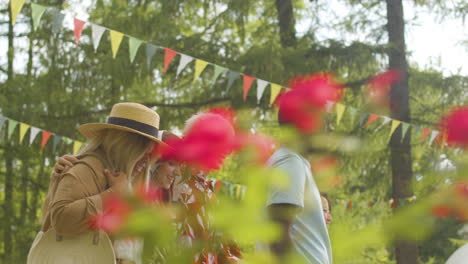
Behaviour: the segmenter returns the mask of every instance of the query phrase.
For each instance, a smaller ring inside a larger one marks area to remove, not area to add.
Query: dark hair
[[[332,210],[332,208],[328,194],[324,192],[320,192],[321,197],[325,198],[326,199],[328,203],[330,213]]]

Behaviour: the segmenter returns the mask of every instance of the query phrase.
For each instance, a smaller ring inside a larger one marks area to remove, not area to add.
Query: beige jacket
[[[51,177],[47,196],[43,206],[42,229],[45,232],[51,228],[54,228],[58,234],[65,236],[71,236],[90,231],[89,226],[89,218],[94,215],[99,214],[102,210],[102,202],[101,195],[108,187],[104,169],[103,155],[98,153],[93,153],[79,157],[79,161],[63,175],[55,175]]]

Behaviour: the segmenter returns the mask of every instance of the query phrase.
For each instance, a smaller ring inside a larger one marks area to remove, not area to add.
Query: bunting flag
[[[148,43],[146,45],[145,51],[146,50],[147,63],[147,67],[150,68],[151,64],[151,61],[154,56],[155,55],[158,48],[158,47],[152,44]]]
[[[403,142],[404,138],[405,138],[407,133],[409,130],[409,124],[405,122],[402,122],[402,131],[401,142]]]
[[[331,101],[327,101],[325,105],[325,110],[327,113],[331,113],[333,108],[336,103],[336,102]]]
[[[192,61],[193,61],[194,58],[190,56],[183,54],[182,53],[180,59],[176,74],[176,77],[180,74],[185,67]]]
[[[25,2],[25,0],[10,0],[11,15],[12,17],[11,23],[13,26],[16,22],[17,16],[20,12]]]
[[[428,136],[431,131],[430,129],[424,128],[423,131],[422,137],[422,141],[424,141],[427,136]]]
[[[255,79],[255,78],[244,74],[243,77],[243,100],[246,101],[247,95],[249,90],[252,85],[252,84]]]
[[[257,79],[257,100],[259,104],[265,89],[268,84],[268,82],[260,79]]]
[[[204,70],[208,64],[208,62],[198,59],[197,58],[195,62],[195,66],[194,77],[193,82],[195,82]]]
[[[231,87],[237,78],[239,77],[240,73],[235,71],[229,71],[228,76],[228,81],[227,90],[229,91]]]
[[[83,143],[79,141],[74,141],[73,148],[73,154],[77,154],[81,147]]]
[[[52,134],[52,133],[47,131],[43,131],[42,134],[41,147],[41,151],[42,151],[50,138]]]
[[[18,121],[12,120],[13,119],[8,119],[8,125],[7,138],[10,139],[15,129],[18,124]]]
[[[130,61],[132,64],[134,60],[136,55],[139,48],[143,42],[142,40],[129,36],[129,51]]]
[[[2,129],[3,125],[4,125],[6,120],[8,119],[4,118],[6,117],[0,116],[0,131]]]
[[[382,127],[386,125],[392,121],[392,119],[386,116],[379,116],[381,117],[385,120],[373,131],[379,131]]]
[[[78,19],[76,18],[74,18],[74,29],[75,43],[78,45],[84,26],[86,22]]]
[[[222,184],[222,181],[216,181],[215,183],[215,187],[214,188],[217,193],[221,188]]]
[[[113,58],[115,58],[119,49],[119,48],[124,36],[124,34],[120,32],[112,30],[110,30],[111,47],[112,51]]]
[[[52,152],[55,152],[59,142],[61,141],[62,137],[58,135],[54,134],[53,141]]]
[[[349,110],[348,110],[350,117],[350,122],[353,123],[354,123],[355,120],[357,115],[357,109],[353,107],[348,107]]]
[[[38,134],[41,130],[41,129],[31,126],[30,131],[30,137],[29,144],[31,145],[34,141],[34,140]]]
[[[221,74],[226,71],[226,68],[223,67],[218,65],[214,64],[214,72],[211,82],[214,83]]]
[[[389,135],[389,139],[391,138],[395,131],[401,123],[401,121],[396,120],[392,120],[391,129]]]
[[[103,34],[104,33],[106,29],[104,27],[97,25],[93,24],[91,25],[92,29],[92,39],[93,45],[95,52],[96,52]]]
[[[271,83],[270,87],[271,91],[270,98],[270,105],[272,105],[274,103],[282,88],[282,86],[277,84]]]
[[[369,118],[367,122],[363,127],[364,128],[366,127],[377,120],[379,117],[379,115],[374,114],[370,114]]]
[[[33,29],[36,31],[42,17],[46,9],[46,7],[38,4],[32,3],[31,4],[31,15],[33,22]]]
[[[432,145],[433,142],[438,135],[439,133],[439,131],[437,131],[433,130],[431,133],[430,137],[429,146]]]
[[[58,33],[61,27],[62,27],[63,21],[65,17],[65,14],[61,13],[59,10],[55,10],[54,14],[53,12],[52,25],[52,32],[54,33]]]
[[[340,103],[336,103],[336,108],[337,116],[336,120],[337,122],[337,126],[339,125],[345,110],[345,105],[344,105]]]
[[[30,127],[29,125],[24,123],[20,123],[19,130],[20,134],[19,135],[19,140],[20,144],[21,144],[25,136],[25,135]]]
[[[164,65],[164,67],[163,72],[166,73],[170,64],[173,59],[178,53],[175,51],[171,49],[167,48],[165,48]]]
[[[62,137],[62,141],[66,144],[67,144],[67,145],[72,143],[73,142],[75,141],[70,138],[66,137]]]

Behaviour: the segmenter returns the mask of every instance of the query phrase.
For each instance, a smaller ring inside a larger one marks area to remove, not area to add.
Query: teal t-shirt
[[[269,165],[285,172],[288,182],[287,186],[279,187],[272,187],[270,193],[267,203],[267,206],[274,204],[291,204],[302,208],[301,212],[297,215],[292,227],[291,236],[295,249],[311,264],[332,264],[332,255],[330,241],[323,213],[320,194],[312,175],[309,162],[298,154],[286,148],[279,148],[271,157],[268,162]]]

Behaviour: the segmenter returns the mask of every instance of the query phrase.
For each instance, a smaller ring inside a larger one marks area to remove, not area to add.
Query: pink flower
[[[278,144],[271,138],[265,135],[257,133],[258,134],[247,133],[240,136],[240,143],[243,148],[252,148],[255,154],[255,160],[258,164],[262,164],[266,163],[273,153]]]
[[[341,89],[343,86],[337,83],[331,74],[320,73],[322,74],[317,74],[297,77],[290,82],[291,90],[280,95],[276,101],[279,108],[279,113],[278,117],[280,122],[292,124],[300,131],[303,133],[309,133],[316,132],[321,126],[326,104],[331,101],[339,100],[341,96]]]
[[[167,141],[167,146],[160,146],[159,150],[162,158],[191,164],[203,170],[207,171],[220,168],[225,158],[235,150],[237,145],[236,133],[232,121],[227,119],[222,115],[218,113],[205,112],[196,117],[186,131],[185,136],[181,139],[175,138]]]
[[[121,228],[125,222],[127,217],[131,211],[130,205],[121,197],[117,195],[114,195],[103,201],[103,212],[94,216],[89,220],[89,224],[92,229],[100,229],[110,233],[118,232]]]
[[[448,217],[452,215],[452,210],[450,207],[443,205],[437,205],[432,208],[432,215],[435,217],[439,218],[443,218]]]
[[[441,125],[442,129],[444,132],[448,144],[463,147],[468,149],[468,106],[461,106],[454,109],[446,116],[442,118]]]
[[[371,102],[376,105],[384,106],[388,105],[389,101],[389,93],[392,85],[397,82],[401,79],[401,73],[397,70],[388,70],[388,71],[378,74],[370,79],[367,83],[368,85],[368,96]]]
[[[135,188],[135,195],[143,201],[149,204],[153,204],[156,202],[163,201],[165,192],[164,189],[157,186],[153,183],[149,182],[148,186],[142,183],[137,184]]]

